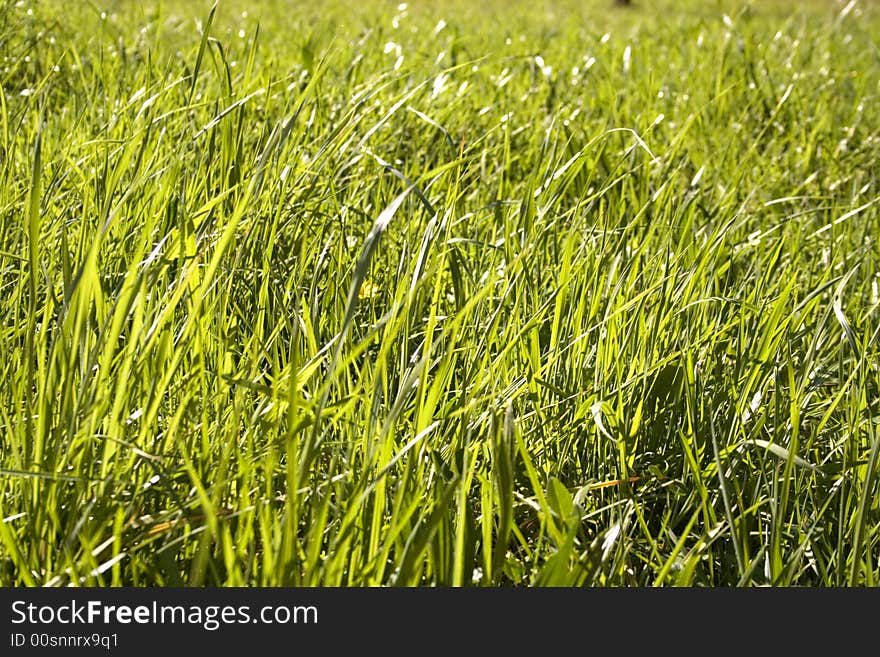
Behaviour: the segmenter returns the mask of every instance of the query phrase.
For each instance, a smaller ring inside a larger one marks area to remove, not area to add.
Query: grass
[[[7,585],[521,585],[876,586],[880,577],[880,508],[877,477],[880,446],[880,251],[878,10],[869,3],[647,3],[616,10],[610,0],[495,3],[326,3],[319,12],[291,3],[73,3],[0,0],[0,409],[0,583]]]

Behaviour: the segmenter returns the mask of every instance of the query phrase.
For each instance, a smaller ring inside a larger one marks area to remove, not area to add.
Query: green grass
[[[641,2],[625,11],[608,1],[506,2],[328,3],[318,12],[298,3],[74,2],[0,2],[0,585],[877,585],[880,577],[880,343],[880,169],[880,15],[869,2]]]

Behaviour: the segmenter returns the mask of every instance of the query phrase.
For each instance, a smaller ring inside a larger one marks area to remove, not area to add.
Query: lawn
[[[0,0],[0,585],[37,585],[874,586],[880,583],[880,50],[880,9],[868,1],[755,2],[641,1],[622,9],[609,0],[449,2],[245,2]]]

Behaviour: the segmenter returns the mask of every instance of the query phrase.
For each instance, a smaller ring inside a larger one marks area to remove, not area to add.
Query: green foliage
[[[877,11],[867,3],[666,3],[616,9],[610,1],[546,3],[322,3],[320,12],[275,1],[70,3],[0,0],[0,413],[0,585],[876,585],[880,571],[880,344],[879,62],[876,55]]]

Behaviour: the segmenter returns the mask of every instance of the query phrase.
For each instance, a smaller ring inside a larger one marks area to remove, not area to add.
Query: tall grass
[[[0,0],[0,369],[0,583],[7,585],[876,585],[880,571],[878,347],[880,91],[876,9],[866,3],[759,4],[671,3],[615,11],[611,2],[507,3],[327,3],[320,12],[278,2],[91,4]]]

